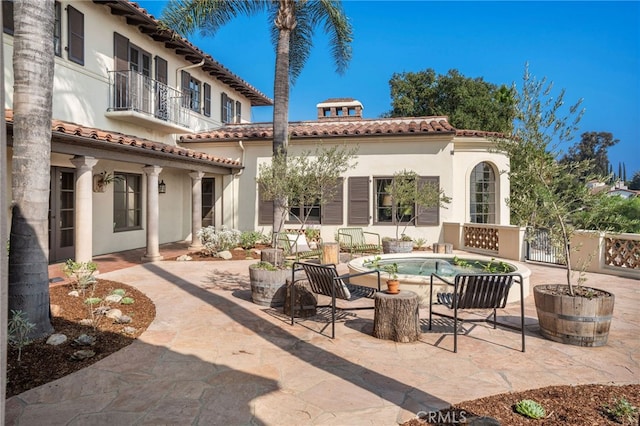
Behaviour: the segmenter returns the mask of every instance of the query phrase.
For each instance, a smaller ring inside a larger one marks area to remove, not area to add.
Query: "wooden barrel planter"
[[[391,240],[382,240],[383,253],[411,253],[413,250],[413,241]]]
[[[274,270],[262,269],[252,264],[249,268],[251,290],[253,303],[263,306],[274,307],[278,307],[283,306],[286,295],[286,281],[291,275],[291,269],[278,269]]]
[[[605,290],[592,289],[597,293],[596,297],[571,296],[557,289],[567,287],[563,285],[540,285],[534,287],[534,297],[541,333],[546,339],[566,344],[587,347],[598,347],[606,344],[613,314],[615,296]]]

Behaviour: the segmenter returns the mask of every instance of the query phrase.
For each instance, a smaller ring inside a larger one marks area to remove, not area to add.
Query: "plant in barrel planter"
[[[573,257],[580,248],[570,245],[575,229],[573,224],[576,212],[597,210],[601,204],[597,201],[602,194],[594,193],[585,183],[592,179],[605,179],[591,174],[594,169],[591,160],[580,161],[558,160],[557,144],[570,139],[581,116],[578,110],[580,102],[570,107],[567,113],[562,110],[564,91],[554,98],[550,97],[551,85],[544,80],[538,81],[525,70],[522,92],[518,96],[514,137],[508,140],[496,140],[498,149],[506,152],[510,159],[509,173],[511,188],[509,203],[511,209],[512,223],[537,229],[545,229],[551,244],[559,249],[566,272],[566,282],[534,286],[534,296],[541,334],[546,338],[554,341],[581,346],[600,346],[606,344],[614,305],[614,295],[608,291],[585,286],[583,273],[574,283]]]
[[[394,176],[378,195],[381,199],[380,204],[390,211],[390,217],[396,225],[395,238],[384,237],[382,243],[384,253],[410,253],[413,249],[413,240],[406,234],[407,226],[416,223],[421,216],[429,215],[430,211],[444,206],[444,204],[450,203],[451,199],[445,195],[443,190],[438,186],[438,182],[431,178],[421,177],[414,171],[404,170],[394,174]],[[399,229],[404,225],[401,233]]]
[[[286,282],[291,274],[291,267],[287,264],[276,266],[272,263],[265,261],[261,261],[249,266],[249,271],[252,299],[254,303],[262,306],[279,307],[284,305],[286,294]]]

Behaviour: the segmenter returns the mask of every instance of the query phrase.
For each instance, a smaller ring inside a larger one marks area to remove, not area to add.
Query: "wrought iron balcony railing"
[[[143,118],[147,117],[153,121],[159,120],[169,123],[178,128],[189,129],[190,109],[184,107],[183,93],[163,83],[143,75],[137,71],[129,70],[127,71],[109,71],[109,112],[134,112]]]

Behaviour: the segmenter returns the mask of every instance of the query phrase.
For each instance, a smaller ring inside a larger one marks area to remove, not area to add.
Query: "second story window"
[[[182,102],[182,106],[197,112],[200,112],[201,102],[201,82],[193,77],[187,71],[182,71],[181,78]]]
[[[68,57],[70,61],[83,65],[84,65],[84,15],[76,9],[70,5],[67,6],[68,20]]]
[[[235,123],[235,107],[234,109],[235,104],[234,100],[228,97],[226,93],[222,93],[221,98],[221,121],[224,123]]]

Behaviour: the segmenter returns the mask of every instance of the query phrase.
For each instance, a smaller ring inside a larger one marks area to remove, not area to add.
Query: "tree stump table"
[[[452,254],[453,250],[453,244],[449,243],[433,243],[433,251],[434,253],[445,254]]]
[[[418,308],[419,310],[419,302],[418,295],[414,292],[405,290],[401,290],[398,294],[389,294],[385,292],[377,292],[374,297],[375,304],[374,325],[373,336],[377,338],[396,341],[405,343],[417,341],[420,333]]]

